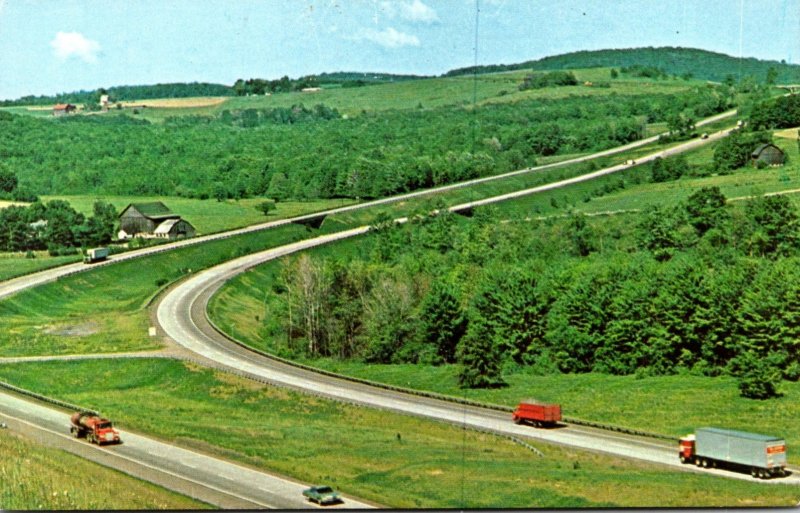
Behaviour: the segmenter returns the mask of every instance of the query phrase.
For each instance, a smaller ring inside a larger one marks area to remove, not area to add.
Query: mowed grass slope
[[[149,315],[145,305],[161,287],[188,274],[221,262],[255,251],[290,243],[306,236],[306,228],[298,225],[290,225],[274,229],[184,248],[92,270],[21,292],[0,302],[0,356],[18,356],[112,352],[155,349],[161,345],[148,337]]]
[[[108,510],[113,509],[140,510],[184,510],[207,509],[208,505],[174,493],[57,449],[47,448],[7,431],[0,431],[0,507],[4,510]]]
[[[794,505],[799,492],[792,487],[726,479],[670,470],[639,462],[619,459],[533,442],[545,455],[540,457],[508,440],[446,424],[316,398],[175,361],[159,360],[116,360],[112,362],[57,362],[0,366],[0,379],[69,401],[96,407],[124,427],[261,468],[271,469],[303,481],[328,483],[345,492],[394,508],[522,508],[695,506]]]

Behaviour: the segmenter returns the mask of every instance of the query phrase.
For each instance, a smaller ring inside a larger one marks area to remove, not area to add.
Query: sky
[[[0,0],[0,99],[116,86],[192,81],[231,84],[238,78],[274,78],[338,71],[369,71],[433,75],[477,63],[484,64],[513,63],[577,50],[670,46],[693,47],[739,56],[800,63],[800,0],[100,0]]]

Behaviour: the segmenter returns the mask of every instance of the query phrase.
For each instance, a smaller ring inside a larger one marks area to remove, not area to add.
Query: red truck
[[[70,431],[77,438],[81,438],[85,437],[89,442],[101,445],[107,443],[120,443],[119,431],[115,430],[110,420],[103,418],[91,412],[79,412],[72,415],[70,419],[72,425]]]
[[[562,419],[561,414],[561,407],[557,404],[545,404],[532,401],[524,401],[519,404],[513,413],[513,419],[516,424],[526,423],[531,424],[537,427],[550,427],[555,425]]]

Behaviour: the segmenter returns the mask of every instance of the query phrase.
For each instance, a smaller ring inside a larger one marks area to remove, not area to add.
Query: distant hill
[[[266,92],[286,92],[314,86],[333,87],[351,87],[429,78],[425,76],[395,74],[375,72],[349,72],[345,71],[306,76],[295,79],[285,77],[276,80],[252,79],[245,81],[240,79],[232,86],[210,83],[172,83],[148,85],[128,85],[111,87],[107,89],[85,90],[54,95],[26,96],[13,100],[1,100],[0,105],[4,107],[22,105],[51,105],[57,103],[67,103],[78,104],[97,103],[101,94],[108,94],[113,101],[129,101],[168,98],[182,98],[212,96],[217,97],[250,94],[262,94]]]
[[[800,65],[787,64],[783,62],[761,60],[753,58],[738,58],[723,54],[697,49],[674,47],[649,48],[619,49],[574,52],[515,64],[474,66],[456,69],[447,72],[444,76],[455,76],[517,70],[550,70],[601,67],[627,67],[636,65],[659,68],[668,74],[680,76],[690,74],[695,78],[721,82],[731,75],[735,79],[751,76],[759,82],[764,82],[769,68],[777,69],[777,83],[800,83]]]

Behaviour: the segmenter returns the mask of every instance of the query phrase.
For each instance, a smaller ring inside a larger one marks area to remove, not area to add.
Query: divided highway
[[[489,432],[521,438],[532,438],[582,449],[597,451],[620,457],[633,458],[678,468],[700,471],[691,466],[682,465],[678,460],[676,444],[632,437],[595,429],[571,426],[559,429],[536,429],[511,423],[510,414],[370,386],[309,371],[253,353],[232,342],[218,332],[209,324],[206,314],[208,299],[230,278],[252,267],[273,259],[317,246],[366,233],[368,226],[356,229],[324,236],[238,258],[194,275],[174,288],[162,298],[157,307],[157,319],[160,327],[172,340],[216,365],[256,379],[331,398],[447,422]],[[749,475],[721,470],[702,470],[706,472],[739,479],[752,480]],[[800,485],[800,475],[795,474],[787,478],[764,482]],[[457,210],[463,206],[456,206],[450,210]]]
[[[309,248],[366,233],[370,228],[365,226],[288,245],[239,258],[194,275],[170,291],[157,306],[156,316],[161,329],[176,342],[214,365],[262,380],[332,398],[443,421],[509,436],[529,438],[697,471],[678,462],[677,448],[668,443],[630,437],[598,430],[573,426],[557,429],[539,430],[513,424],[505,413],[376,388],[307,371],[254,354],[229,341],[210,326],[205,315],[208,298],[229,278],[263,262]],[[130,433],[124,433],[125,445],[111,448],[99,448],[68,438],[68,414],[0,392],[0,418],[27,431],[42,431],[42,436],[84,456],[158,483],[174,483],[168,487],[224,507],[247,508],[301,508],[310,506],[299,496],[303,485]],[[388,203],[614,154],[651,143],[657,138],[650,138],[630,145],[567,161],[331,210],[116,255],[108,261],[90,266],[79,263],[48,270],[0,283],[0,298],[75,273],[159,252],[335,214]],[[504,195],[449,207],[450,211],[458,212],[584,181],[629,168],[630,164],[621,164],[569,179]],[[728,132],[718,132],[705,139],[696,140],[637,159],[637,165],[662,157],[690,150],[723,137]],[[800,477],[796,473],[789,478],[766,481],[772,483],[800,484]],[[716,470],[702,471],[748,480],[749,476]],[[733,116],[736,112],[728,112],[702,122],[709,123]],[[344,507],[353,508],[369,506],[348,498]],[[183,490],[203,490],[193,494]]]

